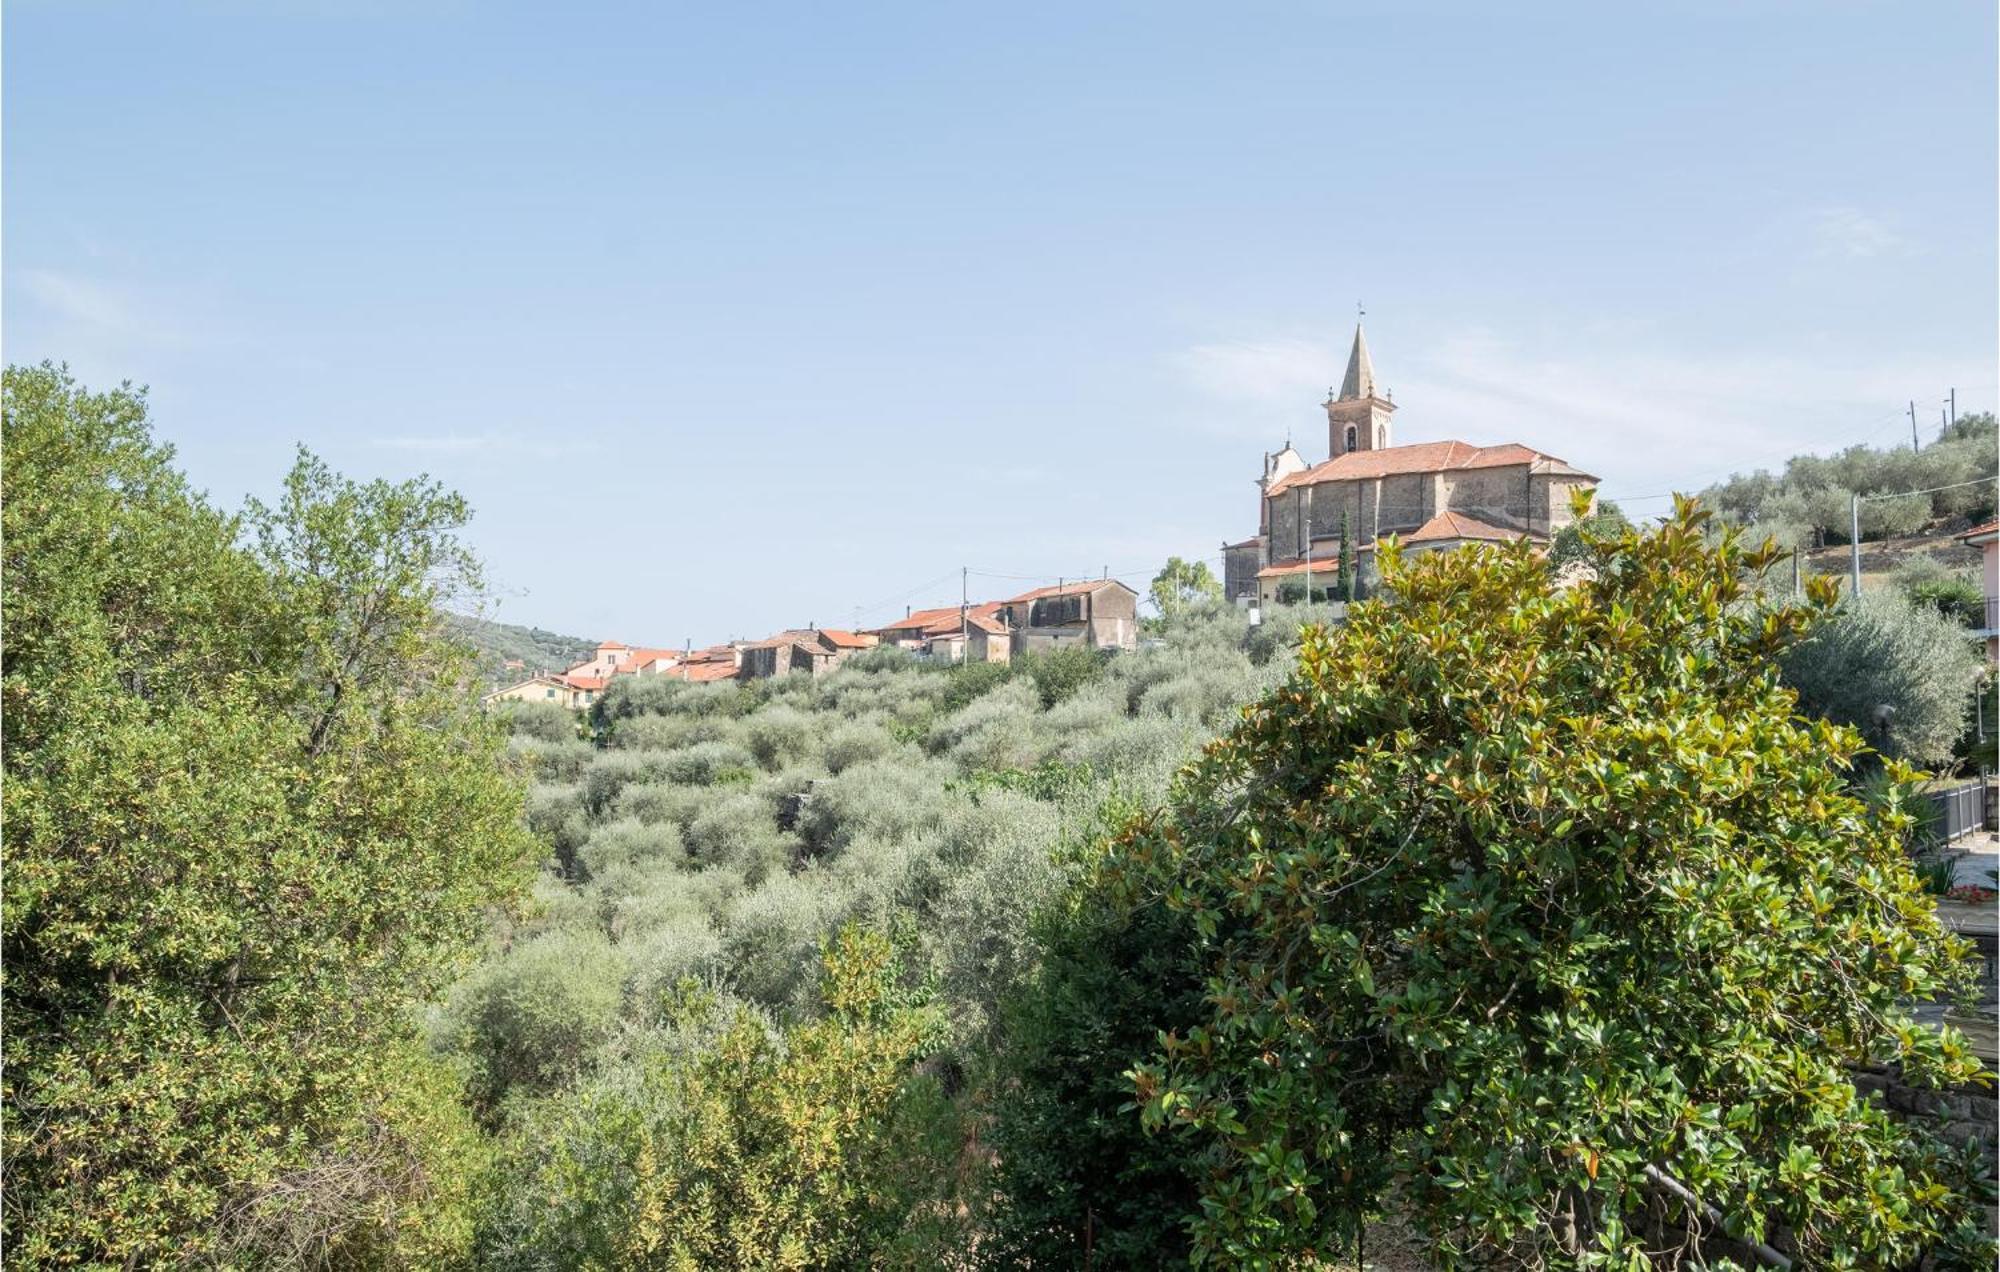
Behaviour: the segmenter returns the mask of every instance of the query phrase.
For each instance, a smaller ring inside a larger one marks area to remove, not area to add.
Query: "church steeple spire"
[[[1395,409],[1394,403],[1379,394],[1371,357],[1362,326],[1358,321],[1343,382],[1337,395],[1330,394],[1325,406],[1329,423],[1329,457],[1336,459],[1352,451],[1383,449],[1392,445],[1390,418]]]
[[[1375,380],[1372,364],[1362,325],[1357,323],[1349,359],[1339,395],[1339,400],[1348,401],[1376,397]]]

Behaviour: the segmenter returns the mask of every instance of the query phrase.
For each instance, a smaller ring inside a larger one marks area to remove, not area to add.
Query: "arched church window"
[[[1345,440],[1345,451],[1351,451],[1357,448],[1357,430],[1355,425],[1349,424],[1346,429]]]

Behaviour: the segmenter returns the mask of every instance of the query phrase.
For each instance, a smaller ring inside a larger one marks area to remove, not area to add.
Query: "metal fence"
[[[1952,788],[1925,792],[1925,798],[1931,805],[1928,829],[1933,842],[1948,843],[1983,829],[1986,822],[1988,786],[1983,776],[1979,781],[1966,783]]]

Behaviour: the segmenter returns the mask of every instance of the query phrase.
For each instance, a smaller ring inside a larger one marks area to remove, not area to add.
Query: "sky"
[[[1801,451],[1908,441],[1910,401],[1928,439],[1951,388],[1963,413],[1996,403],[1996,30],[1992,3],[1536,3],[576,5],[315,0],[192,4],[12,0],[4,20],[4,355],[9,362],[65,361],[84,385],[145,384],[157,434],[219,504],[273,493],[301,444],[356,478],[431,476],[468,496],[496,619],[637,644],[701,644],[794,626],[867,624],[959,600],[961,568],[975,601],[1104,570],[1143,586],[1168,554],[1204,558],[1254,531],[1261,456],[1291,438],[1310,461],[1326,457],[1326,388],[1339,380],[1359,307],[1400,441],[1522,442],[1586,468],[1629,513]]]

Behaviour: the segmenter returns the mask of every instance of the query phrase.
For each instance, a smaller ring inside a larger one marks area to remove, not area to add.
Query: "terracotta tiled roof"
[[[1071,595],[1094,592],[1109,587],[1120,587],[1130,591],[1130,587],[1115,578],[1082,581],[1038,588],[1010,598],[998,604],[1013,605],[1060,595]]]
[[[607,681],[604,677],[589,676],[572,673],[565,673],[559,680],[576,690],[599,691],[606,687]]]
[[[681,664],[662,673],[667,677],[697,683],[705,683],[735,678],[736,669],[729,661],[697,661]]]
[[[993,616],[974,613],[968,613],[968,620],[971,625],[990,635],[1005,635],[1008,630],[1006,625]]]
[[[961,628],[959,607],[952,606],[915,611],[902,620],[871,629],[869,633],[888,639],[934,638],[959,632]],[[974,617],[989,617],[997,612],[1003,602],[984,602],[966,607],[967,615]]]
[[[868,648],[877,643],[875,638],[858,632],[841,629],[819,629],[819,633],[823,640],[839,649],[851,649]]]
[[[596,647],[599,651],[608,650],[622,650],[630,648],[619,642],[613,641],[604,641],[599,643]]]
[[[1969,542],[1976,540],[1992,537],[2000,533],[2000,520],[1988,522],[1970,529],[1957,536],[1960,540]]]
[[[1262,579],[1306,574],[1308,570],[1308,562],[1302,558],[1297,560],[1267,566],[1259,570],[1256,577]],[[1338,571],[1338,557],[1315,557],[1310,562],[1310,571],[1316,576],[1324,575],[1330,577]]]
[[[1465,514],[1449,511],[1439,513],[1410,534],[1400,537],[1404,543],[1417,543],[1462,540],[1509,541],[1524,537],[1522,532],[1501,527]]]
[[[1272,495],[1297,487],[1338,481],[1420,473],[1456,471],[1530,464],[1535,472],[1591,478],[1559,459],[1514,442],[1482,448],[1454,440],[1391,447],[1378,450],[1357,450],[1299,472],[1286,475],[1272,482],[1266,493]]]

